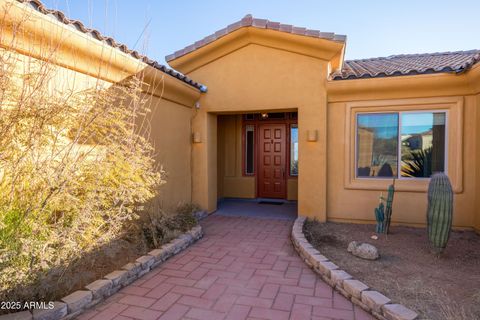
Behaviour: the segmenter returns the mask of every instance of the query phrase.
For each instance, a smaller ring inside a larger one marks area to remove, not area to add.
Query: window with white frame
[[[435,172],[444,172],[446,168],[446,133],[447,115],[445,111],[420,111],[415,112],[365,113],[358,113],[356,119],[356,177],[361,178],[428,178]]]

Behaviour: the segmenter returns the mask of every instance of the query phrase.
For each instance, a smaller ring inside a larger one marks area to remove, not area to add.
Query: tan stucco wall
[[[300,215],[326,220],[373,222],[373,209],[377,204],[380,191],[386,189],[387,182],[366,183],[349,179],[348,147],[352,142],[348,129],[348,106],[354,104],[375,105],[376,111],[384,105],[390,109],[403,108],[402,102],[392,103],[393,99],[402,99],[411,106],[425,105],[425,99],[430,99],[432,108],[443,99],[450,101],[454,121],[449,121],[449,173],[455,188],[455,226],[480,228],[480,199],[477,195],[480,184],[480,65],[461,75],[445,74],[339,81],[327,81],[327,69],[344,51],[344,44],[268,30],[243,28],[171,63],[194,79],[209,86],[208,93],[200,97],[200,92],[184,83],[146,65],[131,57],[71,28],[66,27],[54,19],[34,12],[35,19],[25,24],[25,33],[18,35],[14,44],[12,21],[24,17],[17,1],[3,0],[0,4],[13,3],[15,9],[4,16],[0,47],[5,47],[27,56],[46,60],[53,47],[57,52],[56,59],[50,60],[60,68],[57,84],[77,90],[93,85],[99,79],[108,83],[120,81],[136,73],[144,74],[149,87],[145,89],[152,107],[150,138],[155,145],[157,163],[166,170],[167,184],[161,187],[160,201],[166,209],[175,206],[180,202],[196,202],[209,211],[214,211],[219,197],[255,197],[255,178],[242,177],[241,148],[241,122],[238,116],[229,116],[218,120],[219,115],[269,111],[298,111],[299,139],[299,179],[289,179],[287,186],[289,199],[298,198]],[[399,182],[394,204],[393,223],[421,225],[425,222],[426,196],[425,192],[428,181]],[[307,141],[307,133],[316,133],[317,141]],[[198,142],[191,144],[191,133],[198,137]],[[193,108],[196,100],[200,100],[200,109]]]
[[[287,181],[287,200],[292,201],[297,201],[298,199],[298,178],[288,178]]]
[[[477,76],[447,74],[339,81],[327,81],[327,61],[322,59],[278,48],[274,45],[261,45],[269,40],[257,41],[254,36],[250,42],[229,51],[228,46],[236,46],[226,41],[217,45],[219,50],[210,61],[207,55],[193,55],[190,63],[185,57],[178,66],[187,70],[190,76],[207,85],[210,91],[201,98],[201,108],[198,112],[214,116],[223,114],[298,109],[299,133],[299,161],[300,173],[298,181],[288,181],[289,193],[298,192],[299,214],[323,220],[369,222],[374,222],[373,210],[378,203],[378,197],[381,191],[385,191],[390,182],[377,180],[366,182],[351,178],[350,168],[352,163],[348,146],[352,146],[352,118],[348,114],[351,106],[362,107],[362,111],[405,110],[445,108],[449,112],[448,133],[448,172],[455,190],[455,209],[454,226],[459,227],[480,226],[480,219],[476,213],[480,203],[476,196],[476,189],[480,184],[480,174],[476,174],[480,159],[478,135],[480,123],[478,96]],[[212,195],[217,196],[253,197],[255,184],[252,178],[241,176],[241,136],[239,132],[240,122],[234,115],[227,120],[218,122],[218,150],[214,149],[213,137],[209,138],[206,120],[200,116],[194,125],[207,140],[208,150],[218,151],[218,170],[207,151],[195,153],[193,158],[203,165],[199,176],[194,172],[193,179],[199,193],[197,197],[202,205],[212,211],[216,208]],[[394,206],[393,223],[423,225],[425,221],[428,179],[411,181],[398,180]],[[316,131],[318,138],[316,142],[307,142],[308,131]],[[213,179],[218,186],[218,190],[212,187]],[[246,42],[241,36],[239,42]]]
[[[348,221],[371,222],[375,220],[373,210],[378,204],[378,198],[381,191],[385,193],[386,187],[392,181],[370,180],[366,184],[364,179],[357,179],[360,183],[354,182],[349,186],[345,178],[351,165],[345,155],[348,150],[344,147],[354,143],[345,132],[349,102],[333,102],[328,104],[328,189],[327,206],[328,220],[337,221]],[[469,227],[473,226],[475,215],[475,203],[476,199],[475,176],[476,159],[475,154],[477,139],[471,132],[476,132],[476,100],[474,96],[441,97],[440,91],[437,98],[429,98],[431,108],[435,110],[441,106],[444,100],[463,101],[463,131],[457,132],[464,137],[460,159],[462,163],[458,163],[455,152],[456,140],[450,136],[448,140],[448,171],[454,172],[460,165],[462,172],[460,178],[451,177],[452,184],[457,187],[455,195],[454,226],[461,227]],[[392,222],[411,225],[425,225],[427,200],[426,190],[428,181],[397,180],[393,211]],[[394,108],[394,110],[403,111],[408,102],[409,108],[423,108],[424,102],[423,98],[410,98]],[[451,112],[447,126],[450,132],[458,129],[458,124]],[[376,104],[385,104],[387,110],[392,102],[388,100],[376,101]],[[376,107],[375,112],[381,110]],[[369,112],[368,107],[364,111]]]
[[[243,154],[242,150],[243,146],[242,141],[242,115],[218,115],[218,147],[217,151],[218,159],[218,184],[217,198],[256,198],[256,178],[253,176],[244,176],[242,172],[243,168],[242,158]],[[287,178],[287,200],[297,200],[297,178]]]
[[[215,147],[208,133],[209,128],[206,124],[206,118],[200,115],[201,113],[213,115],[229,113],[242,113],[250,111],[289,110],[298,110],[299,140],[299,150],[301,165],[301,173],[298,179],[299,214],[319,217],[326,217],[326,94],[322,86],[326,78],[327,61],[295,53],[255,44],[249,44],[209,63],[189,73],[191,77],[209,87],[208,93],[202,96],[199,114],[194,121],[194,131],[198,130],[207,146],[198,146],[198,153],[194,153],[195,162],[199,169],[194,175],[194,188],[199,194],[194,193],[194,199],[210,211],[215,210],[217,197],[221,194],[232,196],[252,196],[254,183],[249,179],[243,179],[238,171],[241,167],[238,156],[230,155],[232,162],[228,161],[227,167],[220,163],[220,170],[227,170],[229,176],[219,182],[216,177],[218,173],[217,168],[206,150],[210,147]],[[318,142],[306,142],[307,130],[318,130]],[[296,181],[289,181],[288,188],[293,199]],[[210,188],[213,179],[219,186],[219,190]]]
[[[48,58],[49,65],[55,69],[51,87],[62,92],[73,92],[87,89],[99,84],[107,86],[133,75],[138,74],[146,84],[144,94],[151,112],[148,116],[149,130],[148,137],[154,145],[156,165],[164,168],[166,184],[160,186],[159,195],[154,201],[162,205],[163,209],[170,210],[174,208],[181,202],[191,202],[191,119],[194,113],[193,107],[200,95],[199,90],[143,63],[139,60],[92,38],[47,16],[26,7],[16,1],[0,0],[0,8],[4,17],[0,42],[0,50],[7,50],[17,57],[19,67],[29,66],[28,61],[44,61]],[[25,19],[15,36],[11,33],[14,26],[18,27],[19,19]]]
[[[480,184],[480,117],[479,113],[480,103],[480,66],[476,65],[464,74],[440,74],[340,81],[327,81],[327,88],[329,104],[328,115],[329,156],[328,161],[328,216],[329,220],[367,222],[373,222],[373,209],[377,204],[380,191],[385,190],[389,183],[377,180],[372,183],[349,181],[348,173],[353,161],[347,161],[346,153],[348,148],[335,148],[340,144],[348,146],[352,137],[342,131],[349,126],[352,131],[354,125],[346,126],[346,105],[375,105],[376,112],[383,104],[386,109],[400,111],[405,108],[448,108],[449,118],[447,122],[448,140],[448,174],[453,184],[455,195],[454,226],[480,229],[480,201],[478,195]],[[429,183],[427,179],[423,181],[397,181],[397,190],[394,203],[393,223],[424,225],[427,200],[426,189]]]
[[[255,198],[255,177],[246,177],[242,175],[242,124],[241,116],[237,115],[224,115],[218,117],[218,147],[217,151],[218,159],[218,198]]]
[[[476,178],[476,182],[475,189],[476,194],[475,201],[476,199],[474,212],[475,216],[474,221],[474,227],[479,234],[480,232],[480,198],[479,194],[480,184],[480,108],[480,93],[475,96],[476,107],[475,109],[476,129],[474,135],[476,140],[476,162],[474,170]]]
[[[160,186],[158,200],[165,210],[172,210],[180,203],[189,203],[191,200],[191,137],[190,118],[192,114],[192,109],[170,101],[164,100],[154,96],[149,95],[149,102],[151,106],[152,112],[149,116],[151,130],[150,139],[155,149],[155,160],[157,164],[162,166],[165,171],[166,184]]]
[[[190,166],[191,156],[191,137],[190,120],[192,113],[192,108],[175,102],[164,99],[152,94],[145,93],[146,102],[151,110],[147,117],[150,130],[148,136],[155,149],[154,157],[157,165],[162,167],[165,172],[166,184],[159,187],[159,195],[154,201],[166,210],[172,210],[181,202],[187,203],[191,201],[191,170]],[[51,87],[63,92],[76,92],[88,89],[100,84],[107,87],[112,83],[100,80],[86,74],[62,67],[55,67],[54,76],[51,80]],[[15,58],[24,66],[31,65],[36,59],[19,54],[15,54]]]

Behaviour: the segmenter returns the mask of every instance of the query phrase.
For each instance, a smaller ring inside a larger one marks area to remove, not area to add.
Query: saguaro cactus
[[[389,229],[391,220],[392,210],[393,201],[395,188],[395,180],[394,178],[393,183],[393,184],[388,187],[388,193],[386,201],[385,217],[384,226],[384,233],[387,234],[389,233]]]
[[[431,178],[428,190],[428,206],[427,213],[428,233],[429,239],[434,248],[437,253],[441,253],[446,246],[449,238],[452,223],[453,211],[453,191],[448,176],[443,173],[435,173]]]

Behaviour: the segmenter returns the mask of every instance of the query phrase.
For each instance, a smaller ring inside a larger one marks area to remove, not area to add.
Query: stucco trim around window
[[[392,181],[392,178],[357,178],[355,174],[355,165],[356,117],[357,113],[374,112],[436,111],[445,111],[448,115],[446,155],[448,160],[446,170],[450,178],[455,193],[461,193],[463,190],[463,145],[464,97],[439,97],[437,98],[399,99],[391,100],[382,100],[349,102],[345,104],[345,158],[344,187],[348,189],[371,190],[385,190]],[[396,191],[415,192],[426,192],[428,187],[429,179],[396,179]]]

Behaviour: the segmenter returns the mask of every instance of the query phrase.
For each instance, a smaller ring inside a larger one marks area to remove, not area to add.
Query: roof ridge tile
[[[213,39],[214,40],[203,43],[198,41],[194,43],[195,49],[198,49],[211,42],[218,39],[243,27],[251,27],[263,29],[269,29],[299,35],[341,42],[346,42],[346,36],[328,32],[321,32],[318,30],[313,30],[303,27],[294,26],[289,24],[284,24],[266,19],[256,18],[252,14],[247,14],[240,20],[229,25],[225,28],[217,31],[203,39]],[[172,54],[166,56],[165,58],[167,62],[173,60],[193,51],[187,51],[183,49],[179,50]],[[226,33],[222,30],[226,29]],[[187,46],[191,47],[192,45]]]
[[[253,18],[251,26],[253,26],[259,28],[266,28],[268,21],[267,19],[263,19]]]
[[[330,76],[334,80],[369,78],[388,76],[422,74],[445,72],[459,73],[464,72],[480,61],[480,49],[427,53],[401,54],[372,58],[349,60],[344,61],[343,69],[335,72]],[[194,81],[188,77],[153,60],[135,50],[131,50],[124,44],[118,43],[112,37],[104,36],[97,30],[86,27],[81,21],[68,18],[62,11],[46,8],[40,0],[16,0],[27,5],[34,10],[52,18],[87,35],[139,60],[204,92],[206,87]],[[208,44],[242,27],[251,27],[269,29],[312,37],[342,42],[346,41],[346,36],[328,32],[323,32],[264,19],[254,18],[252,14],[247,14],[240,20],[184,48],[165,57],[167,61],[173,60]]]

